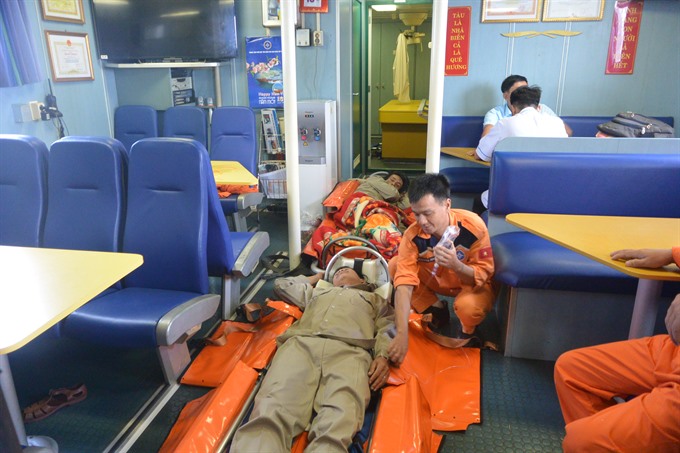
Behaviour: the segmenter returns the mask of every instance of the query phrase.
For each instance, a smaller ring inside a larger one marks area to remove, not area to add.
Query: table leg
[[[629,339],[639,338],[652,335],[654,330],[656,318],[658,311],[659,299],[663,282],[659,280],[639,279],[638,284],[629,334]]]
[[[14,432],[11,434],[7,434],[11,440],[9,444],[10,449],[8,451],[12,452],[14,447],[21,452],[21,446],[28,447],[23,450],[25,452],[39,452],[44,453],[51,452],[58,453],[58,446],[54,440],[45,436],[26,436],[21,410],[19,405],[8,359],[6,354],[0,354],[0,390],[2,394],[2,403],[5,404],[10,417],[6,417],[3,410],[3,415],[0,422],[0,439],[4,439],[5,435],[9,430]],[[11,443],[16,441],[16,447]]]

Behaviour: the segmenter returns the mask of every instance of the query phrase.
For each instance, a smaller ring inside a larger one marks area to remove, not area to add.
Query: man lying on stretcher
[[[402,209],[406,209],[410,207],[407,191],[409,184],[409,180],[407,176],[401,172],[395,171],[391,171],[384,177],[381,175],[372,175],[363,179],[359,179],[360,183],[354,193],[362,193],[372,198],[390,203]]]
[[[293,439],[307,428],[309,444],[305,451],[346,452],[355,433],[361,428],[371,389],[376,390],[385,385],[389,372],[387,350],[390,339],[387,333],[393,326],[394,318],[393,309],[384,297],[375,292],[376,285],[369,283],[349,267],[341,267],[332,276],[333,287],[313,287],[323,277],[322,273],[307,277],[301,276],[276,279],[274,289],[280,298],[303,309],[303,316],[277,339],[278,349],[255,400],[250,420],[237,431],[231,446],[231,452],[264,451],[281,452],[290,451]]]

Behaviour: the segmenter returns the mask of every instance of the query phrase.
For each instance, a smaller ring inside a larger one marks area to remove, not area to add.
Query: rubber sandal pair
[[[83,400],[87,397],[87,387],[83,384],[79,384],[69,388],[62,388],[50,390],[49,395],[43,399],[23,409],[23,417],[24,423],[29,423],[41,420],[55,413],[60,409],[77,403]]]

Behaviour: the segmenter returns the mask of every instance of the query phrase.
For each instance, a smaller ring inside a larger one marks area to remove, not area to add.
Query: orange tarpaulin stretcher
[[[388,384],[383,390],[370,444],[372,452],[436,452],[443,437],[432,430],[451,431],[465,430],[470,423],[480,423],[480,350],[473,348],[448,349],[426,338],[421,321],[421,315],[412,314],[409,323],[409,352],[401,368],[392,368]],[[240,412],[254,387],[258,373],[245,363],[261,365],[261,360],[248,357],[251,353],[262,357],[259,339],[250,339],[250,347],[233,344],[228,351],[248,352],[239,359],[227,361],[228,371],[220,370],[218,374],[227,376],[218,388],[201,398],[187,404],[161,451],[214,452]],[[270,337],[269,329],[276,324],[271,319],[285,315],[276,310],[254,324],[245,324],[252,327],[262,323],[271,327],[253,329],[252,336]],[[243,331],[230,331],[227,337],[227,344],[240,342],[245,336]],[[301,435],[292,448],[302,450],[306,444],[306,438]],[[297,308],[281,302],[276,302],[290,308]]]

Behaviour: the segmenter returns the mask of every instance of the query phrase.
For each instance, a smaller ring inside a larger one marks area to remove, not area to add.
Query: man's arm
[[[483,129],[481,136],[481,138],[482,138],[488,134],[491,130],[493,128],[494,124],[484,124]]]
[[[501,120],[499,123],[492,127],[488,134],[482,137],[475,152],[476,158],[487,162],[491,161],[492,154],[498,142],[504,137],[505,129]]]
[[[395,319],[396,333],[395,337],[391,342],[388,349],[389,359],[398,366],[402,363],[406,355],[408,348],[408,320],[410,312],[410,303],[412,294],[414,287],[409,285],[399,285],[395,291]]]
[[[319,273],[308,277],[304,276],[287,277],[285,278],[279,278],[274,281],[274,290],[275,294],[286,302],[294,304],[303,310],[312,298],[313,294],[313,287],[322,277],[324,273]]]

